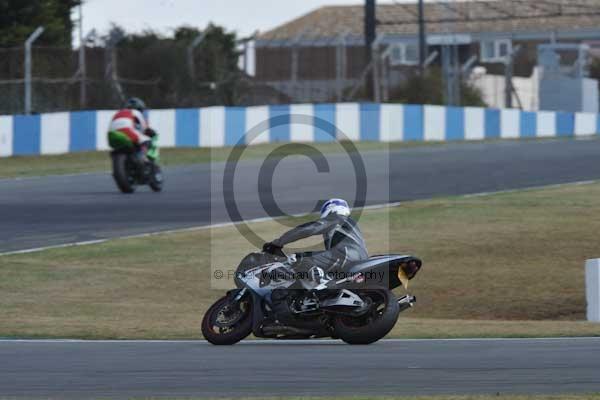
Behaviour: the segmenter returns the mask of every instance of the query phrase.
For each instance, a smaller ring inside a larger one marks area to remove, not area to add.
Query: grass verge
[[[82,152],[58,155],[38,156],[18,156],[6,158],[0,158],[0,179],[4,178],[27,177],[84,173],[109,171],[111,167],[109,152]],[[231,155],[231,147],[222,148],[169,148],[161,150],[161,164],[167,167],[224,161]],[[293,143],[282,146],[282,143],[249,146],[243,153],[243,159],[263,159],[276,149],[281,157],[287,154],[297,154],[300,147],[306,144]],[[394,142],[390,143],[370,142],[352,142],[357,151],[372,151],[405,148],[442,145],[448,143],[442,142]],[[314,145],[315,151],[331,154],[347,151],[338,143],[319,143]],[[569,138],[555,138],[553,139],[521,139],[521,141],[573,140]],[[486,140],[481,142],[514,141],[515,140]]]
[[[600,230],[600,201],[600,183],[502,194],[472,198],[449,198],[407,203],[399,207],[365,212],[360,221],[371,253],[414,253],[424,259],[426,265],[409,290],[420,300],[416,308],[402,316],[391,336],[403,338],[573,336],[600,336],[600,326],[583,322],[585,318],[584,261],[599,256],[597,234]],[[211,289],[211,269],[216,263],[233,268],[244,254],[254,250],[232,226],[217,229],[158,236],[141,239],[115,240],[100,245],[52,250],[40,253],[0,257],[0,337],[43,337],[179,339],[200,337],[199,324],[204,311],[223,291]],[[286,229],[278,220],[253,224],[255,231],[264,238],[276,237]]]
[[[6,158],[0,158],[0,178],[26,177],[110,171],[110,157],[108,152],[82,152],[58,155],[38,156],[18,156]],[[231,148],[170,148],[161,150],[161,163],[165,166],[175,166],[224,161],[228,158],[231,152]],[[263,159],[275,149],[281,150],[282,143],[248,146],[243,155],[243,159]],[[423,143],[386,143],[364,142],[362,143],[354,143],[358,151],[381,150],[392,148],[410,147],[426,145]],[[320,143],[317,148],[324,153],[333,153],[345,151],[338,143]],[[300,144],[295,143],[285,147],[283,154],[296,154]]]

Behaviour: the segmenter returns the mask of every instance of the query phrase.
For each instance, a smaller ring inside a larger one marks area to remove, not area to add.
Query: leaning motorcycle
[[[422,261],[413,256],[399,255],[376,256],[362,261],[348,263],[340,270],[333,269],[326,273],[318,267],[311,268],[303,279],[297,279],[299,275],[294,269],[296,262],[295,256],[289,257],[282,252],[279,258],[262,253],[251,254],[240,264],[235,275],[236,289],[230,291],[209,308],[202,321],[202,332],[207,341],[215,345],[232,345],[252,334],[259,338],[282,339],[307,339],[328,337],[342,340],[350,345],[371,344],[385,337],[395,325],[401,312],[414,306],[416,297],[408,295],[398,299],[391,290],[403,285],[408,288],[408,281],[416,276],[422,265]]]
[[[155,135],[150,141],[148,146],[138,146],[133,144],[126,135],[115,132],[109,132],[109,143],[112,149],[111,156],[112,161],[113,177],[118,188],[124,193],[130,194],[135,192],[137,186],[142,185],[149,185],[154,192],[158,192],[162,191],[163,185],[163,178],[161,169],[158,163],[159,158],[158,135]]]

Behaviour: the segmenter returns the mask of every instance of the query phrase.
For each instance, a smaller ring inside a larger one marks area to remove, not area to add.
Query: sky
[[[106,33],[112,21],[122,26],[128,31],[138,32],[150,28],[166,34],[170,33],[175,28],[185,24],[200,28],[204,28],[210,21],[238,32],[240,37],[250,35],[257,30],[266,31],[281,24],[322,6],[329,5],[363,4],[365,0],[84,0],[83,13],[83,28],[84,34],[94,29],[100,34]],[[391,2],[391,0],[379,0],[379,3]],[[79,14],[75,13],[74,18],[78,18]]]

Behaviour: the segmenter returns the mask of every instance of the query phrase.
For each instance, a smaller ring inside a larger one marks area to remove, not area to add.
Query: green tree
[[[189,72],[188,46],[203,32],[196,28],[185,26],[176,29],[172,36],[167,37],[152,30],[148,30],[140,33],[126,34],[119,26],[113,26],[110,34],[104,39],[107,43],[116,37],[120,39],[117,43],[119,77],[131,80],[158,81],[154,88],[142,85],[124,84],[124,90],[127,96],[135,95],[146,98],[151,107],[191,107],[221,104],[226,105],[235,105],[242,75],[238,67],[239,54],[236,48],[237,44],[235,33],[227,32],[224,28],[210,24],[204,31],[204,39],[193,51],[193,74]]]
[[[37,43],[42,45],[71,46],[73,23],[71,19],[71,10],[80,4],[82,0],[0,0],[0,47],[12,47],[21,46],[30,34],[39,26],[44,26],[46,30]]]
[[[442,74],[439,68],[429,68],[425,76],[421,76],[415,73],[403,82],[401,86],[391,92],[390,96],[392,101],[401,103],[412,104],[428,104],[441,105],[445,104],[445,87]],[[482,95],[479,90],[464,80],[461,84],[461,105],[466,106],[485,106]]]

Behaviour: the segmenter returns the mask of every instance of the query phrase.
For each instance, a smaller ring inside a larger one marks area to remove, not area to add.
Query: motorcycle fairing
[[[354,276],[361,274],[365,277],[365,281],[361,284],[365,286],[371,285],[388,287],[390,290],[402,286],[407,287],[410,279],[414,278],[414,274],[412,277],[407,276],[401,267],[411,262],[415,262],[420,270],[422,263],[418,258],[408,255],[388,255],[384,256],[375,256],[368,259],[349,263],[344,268],[344,273],[350,276]]]
[[[258,337],[266,337],[263,331],[263,324],[265,312],[264,307],[270,307],[272,303],[271,295],[275,289],[289,289],[294,288],[295,280],[284,280],[285,274],[293,272],[290,266],[282,262],[275,262],[249,269],[237,278],[250,290],[248,294],[252,300],[253,322],[253,334]],[[388,255],[386,256],[374,256],[367,260],[347,263],[342,271],[347,276],[354,276],[363,275],[366,279],[361,283],[360,287],[377,286],[387,287],[391,290],[402,285],[401,267],[414,260],[420,268],[422,262],[414,257],[406,255]],[[324,285],[326,289],[330,284],[338,290],[353,286],[353,282],[341,285],[339,281],[331,280]],[[244,289],[238,289],[231,292],[237,294]],[[272,279],[273,276],[282,278],[280,279]],[[408,276],[404,275],[408,280]]]

